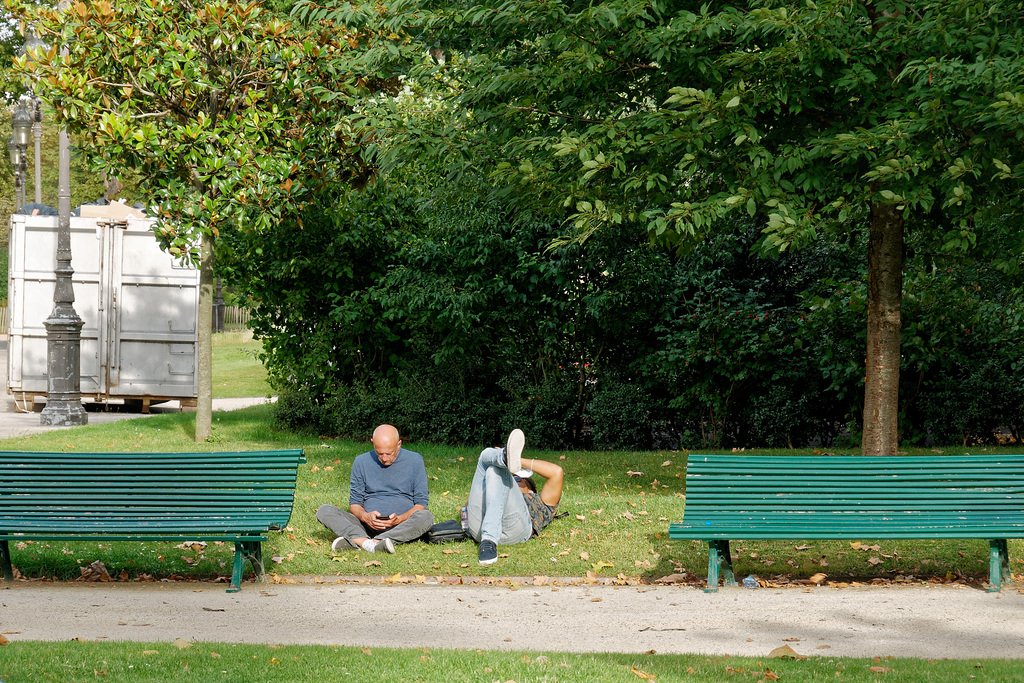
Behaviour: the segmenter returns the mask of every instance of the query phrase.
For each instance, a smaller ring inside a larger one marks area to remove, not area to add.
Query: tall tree
[[[107,0],[77,2],[58,9],[9,0],[7,7],[44,37],[49,46],[17,61],[16,69],[30,78],[95,167],[115,175],[130,171],[156,223],[157,238],[169,252],[200,267],[199,350],[199,395],[195,439],[203,442],[212,430],[211,335],[215,244],[223,230],[259,230],[275,224],[284,213],[299,210],[309,199],[311,188],[329,180],[332,159],[316,152],[334,147],[330,108],[310,97],[305,85],[323,75],[314,73],[320,57],[348,47],[342,34],[297,35],[287,24],[265,13],[260,4],[216,0],[194,3],[171,0],[138,0],[111,5]]]
[[[407,53],[411,83],[449,101],[451,117],[425,125],[386,102],[357,114],[390,129],[390,146],[382,151],[387,164],[418,158],[417,152],[444,151],[450,174],[483,165],[494,180],[492,194],[530,210],[566,216],[574,231],[566,238],[583,240],[606,225],[634,221],[646,227],[652,240],[683,246],[721,226],[728,215],[742,210],[764,221],[762,251],[779,252],[806,245],[823,233],[868,226],[869,290],[862,452],[891,455],[897,449],[903,251],[907,232],[933,231],[950,250],[984,241],[974,217],[1018,195],[1022,160],[1019,74],[1024,67],[1024,25],[1019,1],[934,0],[926,2],[849,0],[670,3],[665,0],[607,0],[595,3],[546,0],[454,1],[392,4],[391,11],[371,11],[370,5],[299,3],[299,15],[353,24],[377,22],[418,37],[418,48]],[[397,55],[377,51],[382,64]]]

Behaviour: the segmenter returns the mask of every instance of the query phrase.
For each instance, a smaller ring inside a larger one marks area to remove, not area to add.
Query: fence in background
[[[251,312],[248,308],[244,308],[239,306],[225,306],[225,326],[238,327],[247,328],[251,317]]]

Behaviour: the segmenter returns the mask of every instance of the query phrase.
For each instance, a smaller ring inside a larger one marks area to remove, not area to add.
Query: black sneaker
[[[479,564],[484,565],[489,565],[494,563],[498,558],[496,546],[495,542],[487,539],[480,541],[479,550]]]

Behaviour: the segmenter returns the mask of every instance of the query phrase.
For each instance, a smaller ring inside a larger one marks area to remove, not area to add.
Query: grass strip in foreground
[[[549,681],[590,683],[632,681],[784,681],[788,683],[830,681],[945,682],[952,681],[1023,681],[1024,673],[1018,662],[1010,660],[940,660],[843,658],[816,656],[804,659],[642,654],[576,654],[545,652],[369,648],[322,646],[278,646],[176,641],[172,643],[103,642],[77,640],[68,642],[13,641],[0,649],[0,682],[9,683],[24,681],[172,681],[176,682],[273,680],[278,681],[415,681],[445,683],[472,681],[528,682]]]

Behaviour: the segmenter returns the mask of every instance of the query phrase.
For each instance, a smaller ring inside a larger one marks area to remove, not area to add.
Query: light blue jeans
[[[480,453],[470,492],[467,511],[470,536],[478,542],[484,539],[491,540],[500,545],[518,544],[528,540],[532,534],[532,524],[526,502],[511,472],[501,465],[502,448],[487,448]]]

